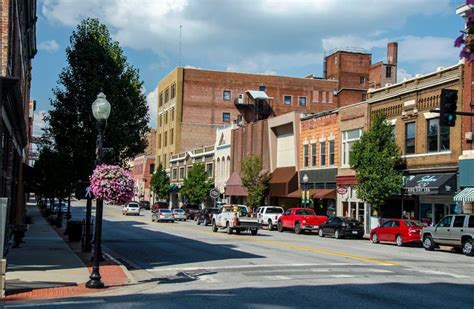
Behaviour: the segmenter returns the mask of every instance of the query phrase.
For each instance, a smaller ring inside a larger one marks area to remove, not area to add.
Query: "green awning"
[[[466,188],[454,196],[453,200],[455,201],[470,202],[474,202],[474,188]]]

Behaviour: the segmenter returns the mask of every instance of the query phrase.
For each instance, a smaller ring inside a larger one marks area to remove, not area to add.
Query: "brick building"
[[[155,156],[156,130],[152,128],[147,134],[146,138],[147,140],[147,147],[144,153],[135,157],[130,163],[130,169],[132,173],[133,177],[135,181],[135,200],[139,201],[143,200],[153,202],[153,193],[150,189],[150,185],[152,176],[155,171]]]

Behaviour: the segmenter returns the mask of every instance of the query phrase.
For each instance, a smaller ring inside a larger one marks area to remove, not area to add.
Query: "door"
[[[324,224],[323,231],[326,234],[333,234],[334,231],[333,230],[334,223],[336,218],[331,218]]]
[[[443,204],[435,204],[434,207],[434,224],[437,224],[442,218],[448,214],[447,211],[447,205]]]
[[[450,233],[449,231],[450,244],[459,246],[462,245],[461,240],[462,235],[464,231],[464,224],[466,217],[465,215],[456,215],[453,222],[452,227]]]
[[[291,222],[290,224],[290,219],[292,212],[291,208],[290,210],[289,208],[281,217],[280,219],[282,223],[282,226],[286,228],[292,227]]]
[[[451,216],[446,216],[438,223],[436,227],[434,232],[433,237],[436,243],[437,242],[443,244],[450,244],[450,234],[452,221],[453,217]]]
[[[379,229],[378,237],[380,241],[388,241],[389,237],[388,235],[390,232],[390,228],[392,227],[393,221],[386,221]]]
[[[400,222],[398,221],[392,221],[391,227],[388,230],[387,236],[387,240],[391,242],[395,242],[396,238],[396,237],[400,232]]]

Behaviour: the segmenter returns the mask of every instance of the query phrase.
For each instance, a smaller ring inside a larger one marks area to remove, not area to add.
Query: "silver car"
[[[172,209],[172,212],[175,220],[178,221],[186,221],[186,214],[184,210],[183,209],[175,208],[177,209]]]
[[[438,245],[451,246],[469,256],[474,256],[473,242],[474,236],[474,215],[464,214],[457,215],[451,215],[445,216],[437,225],[423,228],[421,235],[422,242],[425,249],[430,251],[435,249]]]
[[[165,221],[170,222],[174,222],[175,219],[174,218],[172,211],[169,209],[159,209],[152,213],[152,222],[160,222]]]

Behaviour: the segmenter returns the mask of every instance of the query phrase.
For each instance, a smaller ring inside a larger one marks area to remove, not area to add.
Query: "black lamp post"
[[[304,174],[303,179],[302,177],[304,188],[304,202],[303,200],[304,208],[308,207],[307,206],[307,202],[308,203],[307,199],[308,197],[307,184],[309,180],[308,175],[306,174]]]
[[[101,249],[102,215],[103,217],[103,200],[96,198],[96,219],[94,239],[94,245],[93,268],[90,279],[86,284],[86,288],[92,288],[96,289],[100,288],[104,288],[104,284],[101,280],[101,277],[99,269],[102,250]],[[92,105],[92,110],[94,118],[97,120],[97,132],[98,130],[96,146],[96,165],[101,164],[102,159],[103,137],[103,133],[105,129],[106,122],[110,114],[111,107],[110,103],[106,100],[106,96],[102,93],[99,93],[96,99]]]

